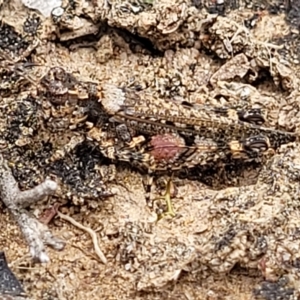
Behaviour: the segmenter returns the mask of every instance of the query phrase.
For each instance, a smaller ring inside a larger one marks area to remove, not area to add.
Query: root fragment
[[[107,260],[105,256],[101,250],[98,243],[97,234],[91,228],[87,227],[84,226],[76,221],[71,217],[66,215],[59,212],[57,212],[57,215],[61,218],[69,222],[73,225],[80,229],[85,231],[90,234],[94,246],[95,252],[103,264],[107,264]]]

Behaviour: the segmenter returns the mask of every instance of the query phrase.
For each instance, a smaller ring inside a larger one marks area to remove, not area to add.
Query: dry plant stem
[[[45,251],[44,243],[45,244],[49,245],[55,249],[60,250],[64,248],[65,243],[59,239],[53,236],[46,226],[30,215],[28,213],[24,208],[25,207],[40,200],[45,197],[54,193],[58,185],[53,180],[46,180],[42,183],[34,188],[26,191],[20,191],[18,184],[13,176],[10,168],[4,158],[0,154],[0,197],[18,224],[29,246],[31,255],[36,260],[43,263],[49,261],[49,258]]]
[[[167,185],[166,191],[164,196],[166,201],[167,207],[167,212],[163,215],[171,215],[169,216],[174,217],[175,215],[175,213],[171,199],[171,179],[169,179]]]
[[[97,234],[91,228],[87,227],[84,226],[76,221],[71,217],[63,214],[59,212],[57,212],[57,215],[61,218],[69,222],[80,229],[85,231],[89,233],[92,239],[95,251],[100,260],[105,264],[107,263],[107,260],[105,256],[101,250],[98,243]]]

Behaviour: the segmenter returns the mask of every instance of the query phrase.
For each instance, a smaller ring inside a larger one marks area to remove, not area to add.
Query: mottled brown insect
[[[281,145],[294,141],[297,137],[295,133],[282,131],[257,125],[263,123],[264,119],[259,109],[235,110],[228,108],[219,108],[175,102],[171,100],[155,99],[131,90],[126,90],[110,85],[105,85],[100,95],[100,102],[104,110],[111,116],[110,122],[118,124],[125,124],[127,128],[135,131],[137,135],[143,135],[144,139],[133,146],[123,144],[115,147],[115,159],[129,161],[145,167],[152,171],[159,170],[177,170],[183,168],[188,168],[209,163],[220,160],[225,162],[234,159],[249,161],[254,160],[258,161],[266,154],[270,153]]]
[[[126,89],[110,84],[98,85],[94,83],[80,81],[60,67],[50,69],[41,81],[41,85],[53,104],[60,105],[68,104],[84,106],[79,115],[87,113],[86,117],[82,116],[81,120],[88,120],[92,110],[93,120],[101,115],[100,133],[93,126],[90,137],[97,136],[97,141],[103,154],[113,160],[126,161],[151,172],[166,170],[168,171],[193,168],[198,165],[212,164],[218,161],[225,163],[235,160],[249,161],[253,160],[258,161],[281,145],[294,141],[297,137],[295,133],[282,131],[262,126],[265,121],[261,108],[241,107],[237,108],[227,107],[215,107],[176,101],[176,100],[155,98],[151,95],[131,89]]]

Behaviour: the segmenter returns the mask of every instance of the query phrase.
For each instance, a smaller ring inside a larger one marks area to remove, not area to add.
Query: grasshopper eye
[[[269,139],[267,137],[263,136],[254,136],[247,139],[243,142],[243,145],[246,151],[247,150],[258,152],[263,152],[269,149],[270,147]]]
[[[251,109],[244,111],[242,111],[238,112],[239,118],[242,121],[258,125],[263,125],[261,124],[265,123],[265,119],[260,108],[253,108],[255,109]]]

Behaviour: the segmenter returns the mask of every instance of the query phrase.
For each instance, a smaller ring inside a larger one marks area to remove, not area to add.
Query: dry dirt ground
[[[5,253],[11,269],[20,280],[29,299],[184,299],[188,300],[197,299],[255,299],[252,291],[266,279],[258,258],[251,264],[245,259],[227,259],[218,267],[201,258],[198,266],[193,263],[196,244],[192,236],[205,232],[203,239],[209,239],[210,228],[214,225],[214,235],[220,239],[229,229],[229,222],[234,227],[235,221],[221,218],[212,225],[204,222],[212,222],[206,215],[215,191],[199,181],[173,179],[178,191],[172,199],[176,213],[175,219],[167,217],[157,222],[157,216],[153,208],[147,206],[141,174],[127,166],[118,165],[115,179],[99,181],[99,185],[113,193],[113,196],[89,200],[73,197],[60,198],[59,194],[33,206],[30,211],[39,216],[43,211],[57,202],[63,204],[59,210],[86,227],[90,227],[96,232],[101,250],[108,261],[104,265],[95,253],[91,236],[67,221],[57,216],[50,222],[49,227],[53,233],[66,241],[66,247],[60,252],[47,248],[51,261],[46,264],[33,263],[29,255],[28,247],[25,243],[18,228],[3,205],[0,214],[1,234],[0,247]],[[55,66],[61,66],[82,80],[120,85],[136,79],[140,83],[169,96],[167,91],[176,83],[176,71],[181,74],[180,81],[184,88],[176,93],[182,98],[188,93],[192,102],[201,95],[201,87],[208,85],[209,79],[224,63],[209,53],[199,51],[200,46],[196,43],[190,47],[181,35],[175,48],[176,30],[171,28],[180,12],[170,13],[165,35],[172,31],[173,38],[158,39],[153,33],[153,40],[157,39],[158,56],[143,48],[143,43],[130,36],[127,42],[122,31],[126,27],[131,30],[134,26],[131,16],[118,19],[116,11],[106,16],[101,16],[101,6],[107,2],[97,2],[96,17],[84,20],[93,21],[85,25],[98,24],[97,20],[105,19],[111,27],[107,25],[98,41],[89,37],[74,42],[71,34],[86,37],[87,33],[77,31],[70,21],[69,32],[42,18],[44,33],[38,33],[42,41],[31,59],[41,64],[45,69]],[[278,88],[271,79],[255,87],[273,110],[269,115],[268,125],[276,126],[279,116],[284,129],[290,130],[292,119],[280,114],[278,103],[291,92]],[[273,41],[291,32],[282,14],[271,16],[266,10],[258,14],[257,28],[253,31],[261,41]],[[34,13],[17,1],[4,1],[1,12],[3,21],[16,27],[17,32],[22,32],[22,25],[28,16]],[[254,183],[258,170],[250,166],[238,173],[239,178],[228,179],[233,186]],[[147,38],[147,30],[142,31],[154,20],[150,18],[135,31],[140,35]],[[92,16],[88,4],[85,9],[84,4],[98,1],[78,1],[82,6],[74,15],[80,16],[80,10]],[[178,5],[182,10],[187,1],[177,2],[171,5],[163,1],[165,11],[170,12],[172,7]],[[213,261],[212,248],[207,250],[208,256],[207,261]],[[271,26],[273,31],[265,30],[266,26]],[[253,11],[249,10],[248,15],[253,17]],[[285,76],[279,75],[279,82]],[[274,105],[271,98],[277,101]],[[190,40],[196,39],[191,35]],[[159,28],[163,27],[162,21]]]

